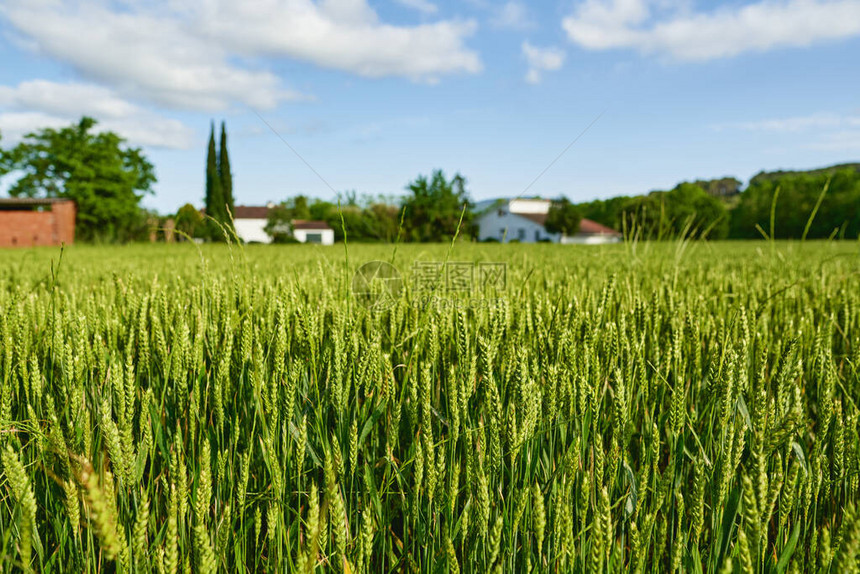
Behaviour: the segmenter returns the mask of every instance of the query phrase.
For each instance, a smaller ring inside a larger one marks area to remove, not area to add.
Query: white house
[[[334,230],[326,223],[322,221],[292,220],[293,235],[300,243],[309,243],[325,245],[334,245]]]
[[[271,203],[265,206],[247,206],[239,205],[234,207],[234,213],[233,217],[235,229],[238,237],[246,243],[272,243],[272,238],[265,231],[269,210],[275,205]],[[322,221],[292,220],[293,235],[298,242],[305,243],[312,243],[326,245],[334,245],[334,232],[329,225]]]
[[[475,222],[478,228],[478,240],[483,241],[491,241],[508,242],[514,240],[524,243],[532,243],[541,241],[566,244],[577,243],[588,244],[613,243],[621,240],[621,234],[613,229],[584,218],[580,224],[580,229],[575,235],[569,236],[547,231],[544,225],[552,202],[546,199],[499,199],[480,202],[476,205],[477,216]]]
[[[238,237],[246,243],[256,242],[263,243],[270,243],[273,239],[264,231],[267,221],[268,212],[272,204],[266,206],[248,206],[238,205],[234,207],[234,212],[233,217],[235,230]]]

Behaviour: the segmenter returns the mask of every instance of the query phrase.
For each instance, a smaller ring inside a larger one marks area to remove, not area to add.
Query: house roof
[[[609,227],[588,219],[581,219],[580,225],[579,234],[600,235],[608,235],[621,236],[621,233]]]
[[[236,205],[234,208],[233,219],[265,219],[268,217],[269,207],[265,206],[252,206]]]
[[[583,218],[580,222],[580,228],[576,235],[606,235],[619,236],[622,234],[611,228],[591,220]],[[533,214],[510,212],[513,214],[531,221],[544,227],[548,214]]]
[[[326,222],[322,221],[300,220],[293,220],[292,224],[293,230],[330,230],[331,228]]]
[[[0,198],[0,205],[19,206],[27,206],[48,205],[56,203],[70,202],[72,200],[64,198],[17,198]]]

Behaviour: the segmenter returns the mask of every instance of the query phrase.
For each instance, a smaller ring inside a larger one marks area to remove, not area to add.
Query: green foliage
[[[11,173],[22,175],[10,185],[9,194],[14,197],[60,197],[75,200],[77,208],[76,238],[83,241],[122,242],[144,239],[148,233],[148,214],[139,205],[144,195],[152,192],[152,186],[156,181],[155,171],[140,149],[125,147],[123,138],[112,132],[93,132],[97,122],[86,116],[76,124],[60,129],[46,128],[26,136],[23,141],[12,149],[3,151],[0,161],[0,176]]]
[[[583,216],[581,210],[570,202],[565,196],[559,200],[553,202],[549,210],[545,224],[546,230],[551,233],[559,233],[570,236],[575,234],[579,229],[580,223]]]
[[[425,241],[435,242],[448,240],[456,234],[459,224],[461,236],[470,232],[472,216],[470,209],[471,205],[466,187],[466,179],[457,173],[449,182],[442,170],[435,170],[429,179],[422,174],[405,188],[410,192],[403,200],[401,206],[405,211],[404,221],[405,239],[412,241]]]
[[[227,136],[225,122],[222,121],[221,125],[220,144],[220,149],[218,157],[218,175],[222,197],[230,214],[234,213],[234,198],[233,191],[232,174],[230,166],[229,154],[227,146]]]
[[[344,237],[344,226],[348,237],[349,241],[366,242],[394,242],[398,235],[400,210],[395,206],[386,203],[376,202],[371,202],[364,205],[350,204],[338,206],[335,204],[320,202],[312,206],[312,211],[319,213],[319,217],[313,217],[327,222],[335,230],[335,239],[340,242]]]
[[[748,187],[741,192],[739,179],[729,177],[678,184],[671,192],[653,192],[647,195],[630,197],[624,196],[578,204],[584,217],[614,228],[642,238],[665,238],[679,236],[689,225],[689,230],[701,233],[710,228],[707,238],[718,239],[727,237],[757,239],[770,235],[770,221],[773,214],[775,238],[818,239],[833,237],[854,238],[860,235],[860,164],[843,164],[814,170],[762,172],[752,178]]]
[[[297,201],[301,205],[303,199],[306,207],[306,198],[299,196],[299,198],[283,202],[274,206],[268,210],[267,222],[263,230],[272,238],[273,243],[287,243],[294,239],[292,236],[292,221],[297,218],[294,215],[294,206]]]
[[[579,205],[584,217],[626,233],[630,237],[641,239],[666,239],[684,236],[712,239],[722,239],[728,237],[730,216],[726,206],[716,195],[706,191],[702,185],[707,184],[714,189],[721,189],[717,183],[710,186],[710,182],[689,183],[685,181],[669,191],[656,191],[640,196],[611,198],[606,200],[597,200]],[[730,177],[715,182],[736,181]]]
[[[206,219],[204,236],[211,240],[220,242],[233,239],[231,232],[233,226],[232,215],[234,211],[234,198],[232,180],[232,175],[227,147],[227,137],[224,121],[221,125],[220,151],[216,149],[215,130],[214,121],[210,127],[210,135],[207,152],[205,204]]]
[[[191,237],[199,237],[204,230],[205,224],[202,216],[196,207],[190,204],[184,204],[177,212],[175,219],[175,229]]]
[[[656,244],[635,253],[628,245],[604,245],[598,258],[588,247],[541,245],[441,245],[351,246],[347,268],[341,250],[310,250],[293,246],[243,250],[221,246],[68,247],[58,267],[54,249],[0,254],[0,347],[0,538],[5,571],[66,572],[472,572],[856,572],[860,535],[860,410],[860,289],[855,246],[843,243],[773,243],[773,250],[735,242],[692,246],[679,257],[678,243]],[[387,260],[406,272],[416,260],[443,261],[450,255],[453,261],[506,261],[508,285],[480,305],[417,307],[406,292],[387,309],[366,310],[347,290],[353,270],[367,260]]]
[[[714,197],[721,198],[729,198],[734,196],[741,192],[742,182],[736,178],[731,176],[709,180],[697,180],[693,183]]]
[[[728,236],[729,226],[729,216],[726,208],[720,200],[696,184],[683,182],[666,194],[665,200],[668,207],[667,211],[675,236],[679,236],[683,233],[696,237],[703,237],[711,239],[723,239]]]
[[[620,231],[624,217],[624,212],[632,198],[628,196],[619,196],[602,200],[595,200],[577,205],[583,214],[583,218],[597,222]]]
[[[307,197],[300,195],[283,202],[270,211],[266,232],[278,243],[285,235],[289,235],[289,230],[273,235],[276,230],[288,230],[290,221],[297,219],[324,221],[333,229],[336,241],[343,241],[345,228],[349,241],[364,242],[393,242],[397,239],[400,221],[400,210],[395,206],[385,202],[383,198],[366,197],[360,204],[354,195],[347,194],[344,202],[339,207],[336,203],[320,200],[309,201]]]
[[[214,128],[214,121],[210,128],[210,136],[207,150],[205,204],[206,215],[212,218],[218,222],[224,222],[227,217],[225,206],[226,204],[222,189],[222,181],[220,176]],[[217,229],[216,225],[213,230]]]
[[[732,236],[744,238],[762,237],[758,227],[770,234],[771,209],[775,207],[774,218],[774,234],[776,238],[802,238],[809,223],[806,238],[826,238],[831,236],[855,238],[860,234],[860,169],[855,164],[807,172],[780,172],[759,174],[752,179],[750,185],[742,194],[739,204],[732,214]],[[775,204],[773,199],[779,189]],[[826,193],[821,197],[826,185]],[[814,210],[816,215],[810,220]]]

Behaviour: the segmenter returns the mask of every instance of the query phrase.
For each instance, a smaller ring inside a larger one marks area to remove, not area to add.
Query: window
[[[537,229],[535,231],[535,236],[534,238],[535,242],[539,242],[540,240],[540,231],[541,230]]]
[[[502,228],[499,233],[500,237],[500,240],[504,240],[507,233],[507,228]]]
[[[524,241],[526,236],[526,232],[525,228],[519,228],[518,231],[518,235],[517,237],[519,241]]]
[[[322,242],[322,233],[306,233],[306,243],[321,244]]]

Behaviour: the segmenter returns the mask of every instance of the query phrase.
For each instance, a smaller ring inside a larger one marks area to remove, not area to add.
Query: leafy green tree
[[[625,209],[628,203],[632,199],[628,196],[619,196],[602,200],[594,200],[590,202],[582,203],[578,205],[583,214],[583,218],[597,222],[617,230],[622,230],[622,221]]]
[[[729,213],[722,200],[702,188],[699,183],[683,182],[670,191],[654,191],[646,195],[614,198],[587,203],[582,206],[586,217],[642,239],[668,239],[682,236],[712,239],[722,239],[729,235]]]
[[[292,207],[289,202],[284,201],[269,209],[266,223],[264,230],[272,239],[273,243],[281,244],[284,243],[295,243],[296,241],[293,236],[292,221],[294,219]]]
[[[325,221],[330,225],[337,210],[337,205],[331,202],[320,200],[315,200],[309,207],[309,219]]]
[[[178,211],[175,217],[175,229],[191,237],[197,237],[204,230],[204,221],[199,211],[191,203],[185,203]]]
[[[694,183],[712,196],[720,198],[730,198],[741,192],[742,182],[734,177],[728,176],[726,177],[709,180],[696,180]]]
[[[712,239],[722,239],[728,236],[729,228],[729,218],[727,210],[718,197],[712,195],[695,183],[683,182],[665,195],[671,229],[676,237],[684,233],[688,236]]]
[[[464,236],[471,227],[472,216],[469,196],[465,188],[467,179],[457,173],[451,180],[447,180],[442,170],[435,170],[429,179],[422,174],[405,188],[410,192],[403,200],[401,208],[405,209],[404,222],[405,238],[412,241],[439,242],[449,240],[457,233],[462,214],[463,218],[459,233]]]
[[[376,241],[393,242],[397,240],[399,232],[400,214],[400,209],[395,205],[380,202],[371,204],[364,210],[368,224],[368,228],[367,239]]]
[[[311,219],[311,215],[309,207],[309,202],[307,197],[303,195],[298,195],[292,199],[290,206],[292,219],[297,220],[307,220]]]
[[[214,128],[214,121],[211,125],[207,154],[206,177],[205,210],[207,215],[216,221],[209,220],[207,225],[210,238],[214,240],[223,238],[223,234],[217,223],[223,223],[226,218],[225,204],[219,170]]]
[[[860,234],[860,164],[847,164],[809,171],[761,173],[752,178],[749,186],[741,195],[740,201],[733,213],[731,235],[738,238],[760,238],[763,234],[771,236],[771,210],[773,209],[773,236],[778,239],[793,238],[827,238],[831,236],[855,238]]]
[[[326,201],[317,200],[309,206],[310,219],[324,221],[333,229],[335,241],[343,241],[346,233],[349,241],[365,241],[364,229],[367,223],[362,209],[357,203],[354,192],[345,194],[339,194],[339,204]]]
[[[579,229],[582,218],[582,213],[578,207],[570,202],[566,197],[562,197],[560,200],[552,202],[545,223],[546,230],[551,233],[559,233],[569,236],[574,235]]]
[[[9,194],[13,197],[57,197],[75,200],[77,209],[76,238],[85,241],[132,241],[146,239],[149,216],[139,205],[145,195],[153,192],[152,186],[156,181],[155,169],[139,148],[127,147],[123,138],[112,132],[94,132],[97,121],[89,117],[83,117],[78,123],[61,129],[46,128],[26,135],[20,144],[0,154],[0,176],[8,174],[22,174],[10,185]]]
[[[290,223],[294,220],[305,220],[324,221],[333,229],[336,241],[343,241],[345,233],[349,241],[362,242],[390,242],[396,239],[399,231],[400,211],[398,207],[370,197],[364,197],[360,203],[354,193],[339,194],[340,204],[321,200],[310,201],[307,197],[301,195],[286,200],[270,211],[267,232],[277,241],[286,239],[280,235],[291,235]],[[279,234],[277,238],[273,233]]]
[[[300,195],[280,203],[269,210],[267,221],[264,231],[272,238],[274,243],[288,243],[295,242],[292,233],[292,222],[295,220],[305,220],[310,219],[311,212],[308,203],[308,197]]]
[[[222,120],[221,126],[220,145],[220,152],[218,158],[218,172],[223,200],[230,214],[234,214],[234,203],[232,175],[227,144],[227,137],[225,124]],[[231,220],[228,216],[227,221]]]
[[[672,230],[664,198],[666,192],[653,192],[647,195],[634,196],[627,199],[622,207],[621,222],[617,228],[629,236],[644,239],[661,239],[671,236]]]

